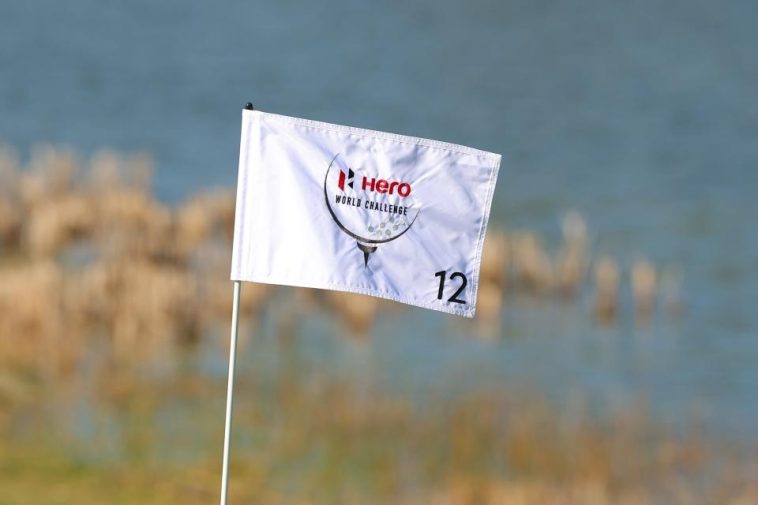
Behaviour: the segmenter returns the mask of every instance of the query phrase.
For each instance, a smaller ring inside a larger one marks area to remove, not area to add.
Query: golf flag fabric
[[[474,317],[483,244],[501,156],[467,147],[436,141],[243,109],[234,239],[231,274],[232,280],[310,287],[366,294],[467,317]]]

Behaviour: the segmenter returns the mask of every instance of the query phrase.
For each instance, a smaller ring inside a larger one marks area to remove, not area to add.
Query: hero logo
[[[353,188],[354,172],[353,170],[348,168],[348,174],[346,175],[344,171],[340,170],[338,182],[339,187],[344,193],[346,180],[348,185],[351,189]]]
[[[364,191],[377,192],[383,194],[388,194],[393,195],[396,191],[399,196],[404,198],[410,195],[412,190],[411,185],[405,182],[389,181],[382,179],[370,178],[362,177],[362,188]],[[347,174],[341,169],[337,183],[340,190],[345,191],[345,185],[354,188],[354,178],[355,174],[353,170],[349,168]]]

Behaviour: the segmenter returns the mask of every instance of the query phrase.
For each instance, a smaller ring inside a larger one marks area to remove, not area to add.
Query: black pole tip
[[[247,102],[244,107],[245,110],[254,110],[254,107],[252,103],[251,102]]]

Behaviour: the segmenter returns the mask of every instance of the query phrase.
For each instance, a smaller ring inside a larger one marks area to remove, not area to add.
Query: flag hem
[[[272,120],[296,124],[308,128],[339,133],[347,133],[351,135],[408,144],[424,146],[430,148],[474,156],[486,159],[490,162],[492,167],[499,167],[501,155],[466,146],[430,139],[356,127],[329,123],[254,110],[243,110],[243,114],[249,114],[261,116],[264,121]]]
[[[502,155],[494,155],[498,158],[493,166],[487,186],[488,187],[484,205],[481,225],[477,244],[476,255],[474,259],[474,269],[476,281],[472,287],[473,295],[473,309],[471,317],[474,317],[478,295],[478,290],[480,282],[480,273],[483,248],[488,223],[491,212],[491,206],[494,195],[494,190],[499,172]]]
[[[231,278],[232,281],[250,282],[254,282],[266,284],[327,290],[338,291],[377,297],[414,306],[420,307],[454,315],[473,318],[475,314],[475,306],[472,306],[467,309],[458,309],[452,306],[448,307],[428,302],[420,301],[416,299],[401,297],[389,292],[387,292],[329,283],[316,283],[300,280],[293,281],[279,277],[274,277],[256,276],[254,275],[248,278]]]

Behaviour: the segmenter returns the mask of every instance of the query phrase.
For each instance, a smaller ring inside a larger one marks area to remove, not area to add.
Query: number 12
[[[462,280],[461,284],[455,292],[447,301],[453,303],[466,304],[467,302],[458,298],[458,297],[463,291],[467,285],[467,277],[462,272],[454,272],[450,277],[450,279],[461,278]],[[442,300],[443,298],[443,294],[446,278],[446,271],[443,270],[435,273],[435,277],[439,277],[440,279],[437,299]]]

